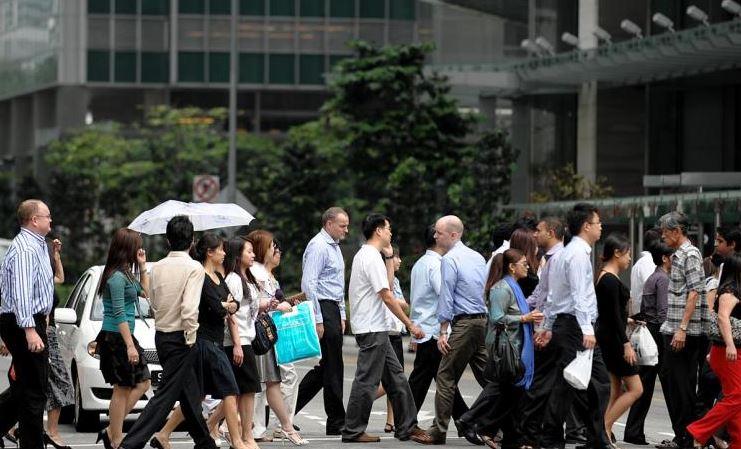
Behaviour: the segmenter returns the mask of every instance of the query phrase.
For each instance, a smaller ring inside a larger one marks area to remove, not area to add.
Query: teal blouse
[[[517,351],[520,353],[522,344],[522,336],[520,318],[522,314],[517,303],[514,293],[505,280],[503,278],[491,288],[489,295],[489,311],[488,330],[486,338],[487,347],[493,344],[496,336],[496,328],[498,324],[504,324]]]
[[[129,279],[125,274],[120,271],[115,271],[106,282],[106,286],[103,292],[102,297],[104,312],[102,330],[113,332],[120,332],[118,326],[120,323],[127,322],[130,330],[133,334],[135,328],[136,308],[138,297],[142,291],[142,287],[138,281]]]

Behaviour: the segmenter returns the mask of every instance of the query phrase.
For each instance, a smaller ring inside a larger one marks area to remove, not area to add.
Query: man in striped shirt
[[[49,255],[44,237],[51,229],[51,215],[48,207],[42,201],[32,199],[21,202],[17,213],[21,230],[12,243],[0,268],[0,290],[2,294],[0,305],[0,336],[12,355],[12,366],[15,372],[15,379],[7,390],[0,395],[0,435],[5,434],[18,421],[19,427],[20,447],[38,449],[43,448],[43,415],[47,398],[47,382],[49,367],[46,329],[48,316],[52,308],[54,285]]]

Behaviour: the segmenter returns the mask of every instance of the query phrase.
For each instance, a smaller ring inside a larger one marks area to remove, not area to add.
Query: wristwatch
[[[685,332],[687,331],[687,325],[684,325],[680,324],[679,329]]]
[[[394,256],[392,253],[390,256],[386,256],[383,252],[381,252],[382,258],[385,260],[389,260],[394,258]]]

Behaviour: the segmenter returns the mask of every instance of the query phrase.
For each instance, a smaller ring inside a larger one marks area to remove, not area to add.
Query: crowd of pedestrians
[[[459,435],[472,444],[505,449],[562,449],[566,443],[582,443],[586,449],[615,449],[619,445],[613,429],[619,418],[628,414],[623,442],[647,446],[644,424],[651,406],[657,376],[660,380],[675,437],[656,445],[661,449],[688,449],[713,445],[717,449],[741,445],[741,371],[736,363],[741,342],[741,229],[729,225],[716,229],[716,252],[706,260],[690,240],[688,219],[680,212],[668,212],[644,237],[645,250],[632,267],[631,241],[619,233],[603,236],[599,210],[582,202],[562,217],[524,218],[496,229],[497,247],[489,260],[465,244],[463,220],[448,214],[424,230],[425,253],[413,265],[408,297],[396,276],[403,259],[392,242],[392,219],[376,212],[363,218],[360,226],[365,243],[353,256],[346,296],[345,261],[339,244],[350,230],[350,214],[336,206],[322,214],[322,228],[307,244],[302,263],[301,294],[286,298],[274,273],[282,261],[280,244],[268,230],[256,230],[227,240],[208,232],[196,240],[192,222],[185,216],[172,217],[165,230],[170,253],[160,261],[148,264],[140,234],[123,228],[114,232],[98,289],[103,305],[103,322],[95,346],[104,380],[113,386],[108,425],[97,434],[105,449],[170,449],[170,434],[183,423],[198,449],[214,449],[226,438],[232,449],[257,449],[259,443],[279,438],[298,446],[309,444],[293,419],[322,390],[327,435],[340,435],[343,443],[373,443],[381,439],[367,431],[374,400],[387,396],[386,434],[427,445],[445,444],[452,419]],[[64,281],[60,241],[48,239],[52,220],[48,206],[38,200],[26,200],[17,209],[21,228],[0,268],[0,355],[11,355],[10,387],[0,395],[0,434],[19,439],[20,448],[65,447],[57,428],[60,409],[72,403],[70,381],[59,352],[53,316],[57,301],[53,285]],[[262,348],[263,316],[270,311],[289,313],[304,299],[312,304],[322,357],[300,381],[293,363],[279,363],[275,348]],[[135,333],[141,298],[148,300],[154,315],[156,347],[164,378],[134,424],[124,435],[123,420],[151,385],[151,374]],[[355,377],[344,407],[342,344],[348,321],[358,347]],[[469,408],[457,385],[467,366],[483,389]],[[433,425],[423,430],[416,419],[433,379],[436,384]],[[402,335],[408,332],[416,349],[413,371],[405,375]],[[564,375],[581,356],[590,361],[581,367],[583,387]],[[630,288],[622,282],[630,268]],[[47,430],[42,423],[45,408],[48,412]],[[657,357],[646,363],[652,347]],[[599,240],[602,253],[593,254]]]

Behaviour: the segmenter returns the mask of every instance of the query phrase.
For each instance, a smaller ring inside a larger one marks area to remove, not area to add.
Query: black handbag
[[[718,324],[718,314],[714,311],[710,311],[710,320],[708,324],[707,333],[709,339],[713,342],[726,345]],[[731,315],[730,320],[731,333],[735,346],[741,346],[741,320],[732,316]]]
[[[496,330],[496,334],[494,343],[488,347],[488,360],[486,369],[484,374],[486,379],[490,381],[518,381],[523,375],[525,370],[518,353],[504,324],[498,324]]]
[[[274,346],[278,339],[278,333],[274,322],[268,313],[263,312],[256,317],[255,324],[255,337],[252,343],[252,349],[256,355],[264,355]]]

